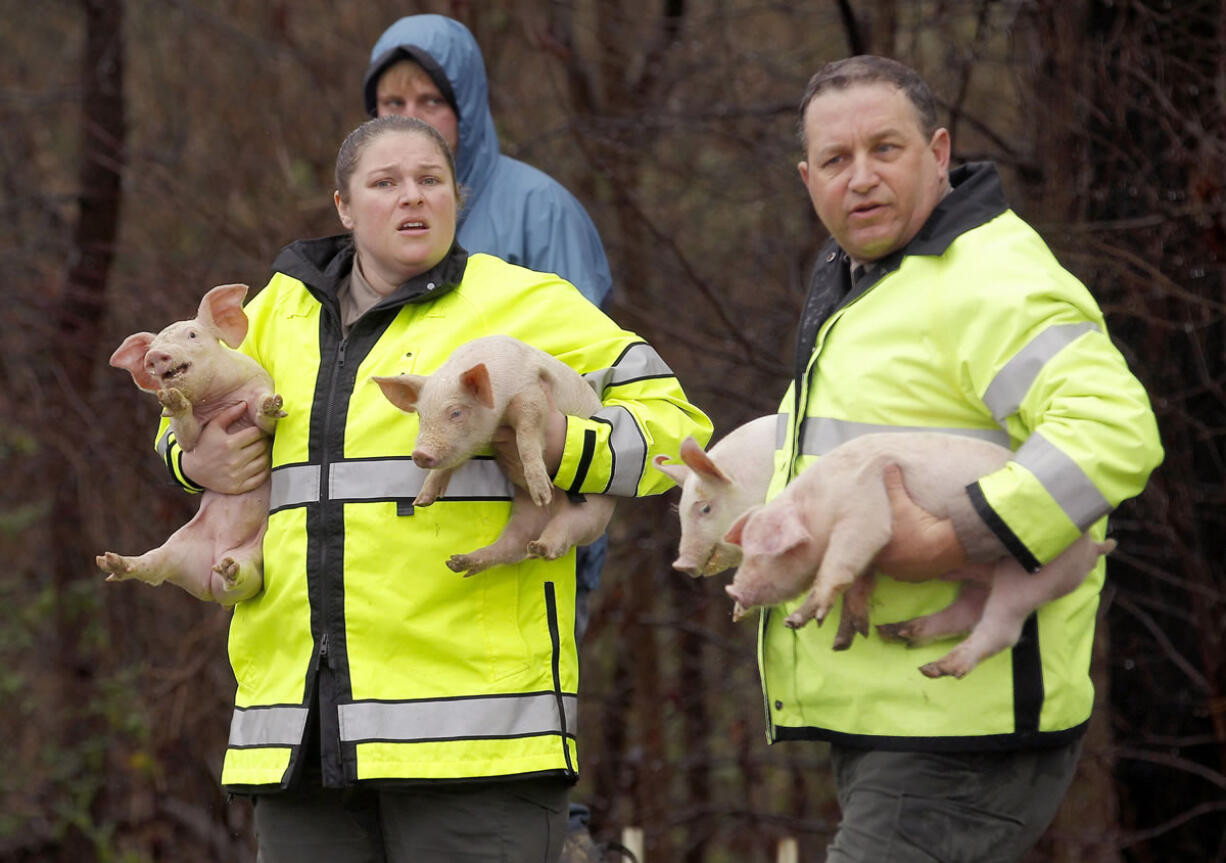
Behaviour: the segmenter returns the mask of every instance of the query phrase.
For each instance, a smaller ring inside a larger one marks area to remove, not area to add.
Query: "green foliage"
[[[0,419],[0,475],[11,477],[25,475],[19,465],[32,462],[40,456],[40,448],[37,438],[28,430],[20,426],[10,424]],[[34,500],[21,501],[31,490],[24,487],[17,503],[10,502],[10,497],[18,490],[14,488],[0,498],[0,535],[17,535],[34,524],[48,513],[49,503],[47,499],[36,496]]]

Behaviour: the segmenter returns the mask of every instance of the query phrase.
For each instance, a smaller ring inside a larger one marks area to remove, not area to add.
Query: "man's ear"
[[[807,187],[808,185],[808,165],[806,160],[802,160],[796,164],[803,184]]]
[[[939,167],[942,179],[947,179],[951,155],[951,140],[948,130],[943,127],[935,131],[929,145]]]

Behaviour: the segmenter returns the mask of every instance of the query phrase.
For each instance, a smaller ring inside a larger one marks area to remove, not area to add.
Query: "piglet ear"
[[[762,553],[769,555],[784,554],[810,541],[812,537],[796,510],[792,507],[776,508],[765,521],[765,530],[761,532],[763,539]]]
[[[109,362],[111,366],[128,370],[139,389],[148,392],[157,392],[160,388],[159,382],[147,372],[144,360],[150,345],[155,337],[151,332],[141,332],[129,336],[111,356]]]
[[[743,532],[748,521],[761,507],[755,506],[741,514],[733,523],[724,536],[724,541],[738,546],[742,546]]]
[[[488,369],[484,363],[479,363],[461,374],[459,378],[462,388],[487,409],[493,409],[494,403],[492,385]]]
[[[687,437],[682,443],[680,451],[680,457],[686,465],[703,479],[720,484],[727,484],[731,481],[696,441],[691,437]]]
[[[683,486],[689,476],[690,472],[688,468],[683,465],[671,464],[669,455],[657,455],[652,462],[653,467],[666,475],[671,479],[679,486]]]
[[[231,284],[214,287],[202,299],[198,312],[198,320],[205,326],[211,328],[222,341],[231,348],[238,348],[244,339],[248,329],[248,319],[242,308],[242,302],[248,289],[245,284]]]
[[[416,407],[427,378],[419,375],[404,374],[390,377],[372,376],[373,380],[379,385],[383,393],[391,403],[403,411],[411,413],[416,411]]]

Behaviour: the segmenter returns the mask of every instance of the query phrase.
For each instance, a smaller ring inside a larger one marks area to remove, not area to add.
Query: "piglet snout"
[[[425,469],[433,469],[439,462],[439,458],[420,449],[415,449],[411,456],[415,464]]]
[[[172,366],[173,359],[168,352],[160,350],[151,350],[146,353],[145,360],[146,366],[150,373],[155,375],[160,376],[170,369]]]
[[[674,569],[695,578],[699,577],[701,573],[698,565],[689,559],[680,557],[671,565]]]

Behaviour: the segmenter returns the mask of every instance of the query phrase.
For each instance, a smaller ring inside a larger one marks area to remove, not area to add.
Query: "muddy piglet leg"
[[[515,430],[516,443],[524,474],[524,479],[534,503],[539,506],[547,506],[553,498],[554,489],[544,462],[545,430],[550,410],[548,398],[543,387],[532,387],[514,397],[509,404],[505,416]]]

